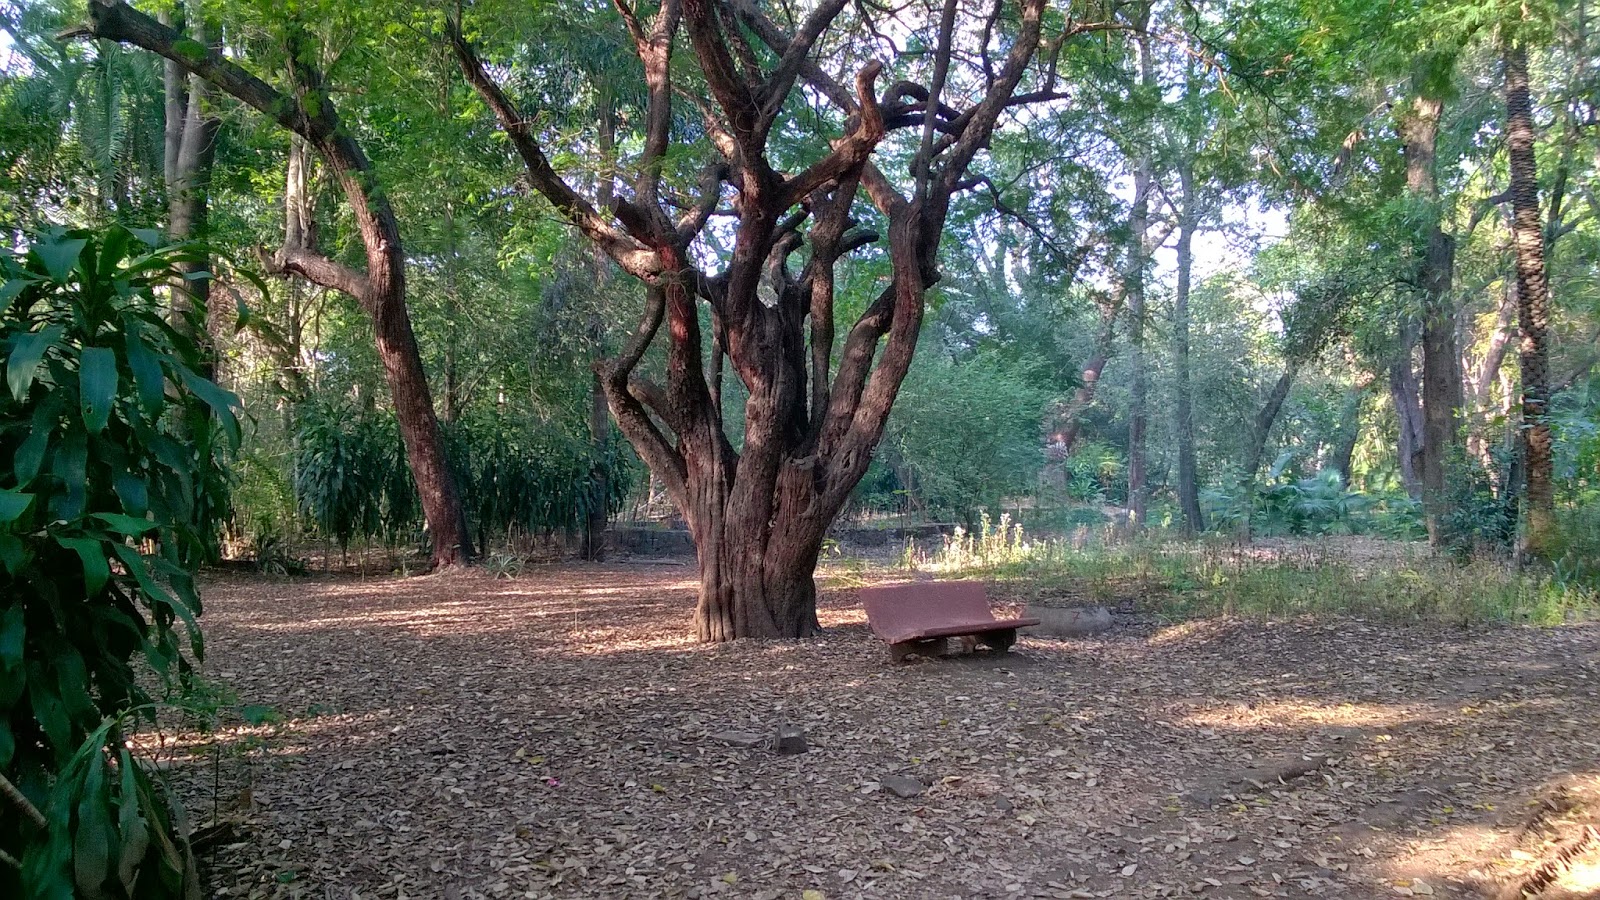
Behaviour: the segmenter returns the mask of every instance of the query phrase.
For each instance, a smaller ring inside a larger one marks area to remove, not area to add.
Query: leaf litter
[[[895,666],[867,631],[852,589],[824,587],[820,615],[827,632],[811,641],[698,646],[685,633],[696,585],[682,565],[553,565],[509,581],[469,572],[410,579],[273,581],[220,576],[207,584],[208,674],[276,719],[206,736],[173,734],[176,777],[200,830],[214,897],[264,898],[747,897],[1322,897],[1495,896],[1533,876],[1572,836],[1528,830],[1522,813],[1558,780],[1600,771],[1600,627],[1455,629],[1335,620],[1280,622],[1212,620],[1173,626],[1133,619],[1089,640],[1023,639],[1009,656],[970,655]],[[803,730],[808,752],[776,754],[777,730],[787,723]]]

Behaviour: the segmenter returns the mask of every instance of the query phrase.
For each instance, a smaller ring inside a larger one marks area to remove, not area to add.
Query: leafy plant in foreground
[[[123,739],[123,723],[154,709],[132,661],[139,656],[165,687],[204,652],[197,622],[201,604],[190,572],[207,556],[227,497],[216,457],[239,440],[234,397],[200,375],[203,359],[192,321],[170,322],[153,288],[174,282],[189,254],[181,248],[160,248],[154,234],[115,227],[103,232],[52,230],[21,254],[0,254],[0,461],[0,536],[0,771],[15,793],[0,801],[0,848],[14,865],[0,859],[0,897],[199,896],[179,810],[139,766]]]

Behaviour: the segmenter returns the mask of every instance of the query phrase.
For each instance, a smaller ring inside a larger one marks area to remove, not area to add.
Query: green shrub
[[[0,254],[0,459],[11,463],[0,467],[0,770],[27,801],[0,804],[0,849],[22,862],[20,871],[0,863],[0,897],[199,896],[191,861],[171,803],[121,742],[126,717],[150,713],[150,698],[134,664],[138,658],[164,687],[185,676],[203,649],[196,619],[201,607],[190,572],[209,555],[227,497],[217,456],[239,439],[234,397],[202,377],[203,353],[190,336],[198,322],[170,324],[152,289],[180,277],[181,250],[157,248],[154,235],[116,227],[101,233],[56,230],[41,236],[25,255]],[[26,815],[25,804],[45,812],[43,828]]]

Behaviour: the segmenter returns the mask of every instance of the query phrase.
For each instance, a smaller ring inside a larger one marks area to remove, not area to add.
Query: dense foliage
[[[192,317],[171,319],[154,289],[182,278],[186,251],[160,248],[156,235],[114,227],[101,232],[56,229],[41,235],[24,254],[0,256],[0,457],[11,462],[0,471],[0,772],[20,793],[0,819],[0,848],[19,864],[30,897],[199,895],[185,834],[167,797],[122,742],[124,717],[150,713],[151,690],[171,687],[203,653],[193,570],[210,555],[228,496],[218,457],[240,437],[234,398],[207,380]],[[21,897],[16,869],[0,865],[0,893]],[[24,813],[26,805],[44,814],[39,822]]]

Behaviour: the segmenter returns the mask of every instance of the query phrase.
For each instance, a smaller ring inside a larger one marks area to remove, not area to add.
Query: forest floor
[[[215,897],[389,898],[618,897],[1300,897],[1482,896],[1526,886],[1567,898],[1600,890],[1593,808],[1600,758],[1600,626],[1462,628],[1331,619],[1272,621],[1213,619],[1174,625],[1126,614],[1111,632],[1078,640],[1024,638],[1009,656],[978,654],[894,666],[867,630],[852,587],[825,589],[820,616],[827,633],[807,642],[697,646],[686,636],[695,586],[692,566],[640,562],[534,568],[509,581],[469,572],[405,579],[213,577],[206,586],[207,674],[268,722],[162,737],[201,831]],[[810,751],[778,756],[769,739],[781,721],[803,727]],[[927,790],[902,798],[882,782],[915,777]],[[762,740],[743,747],[729,730]]]

